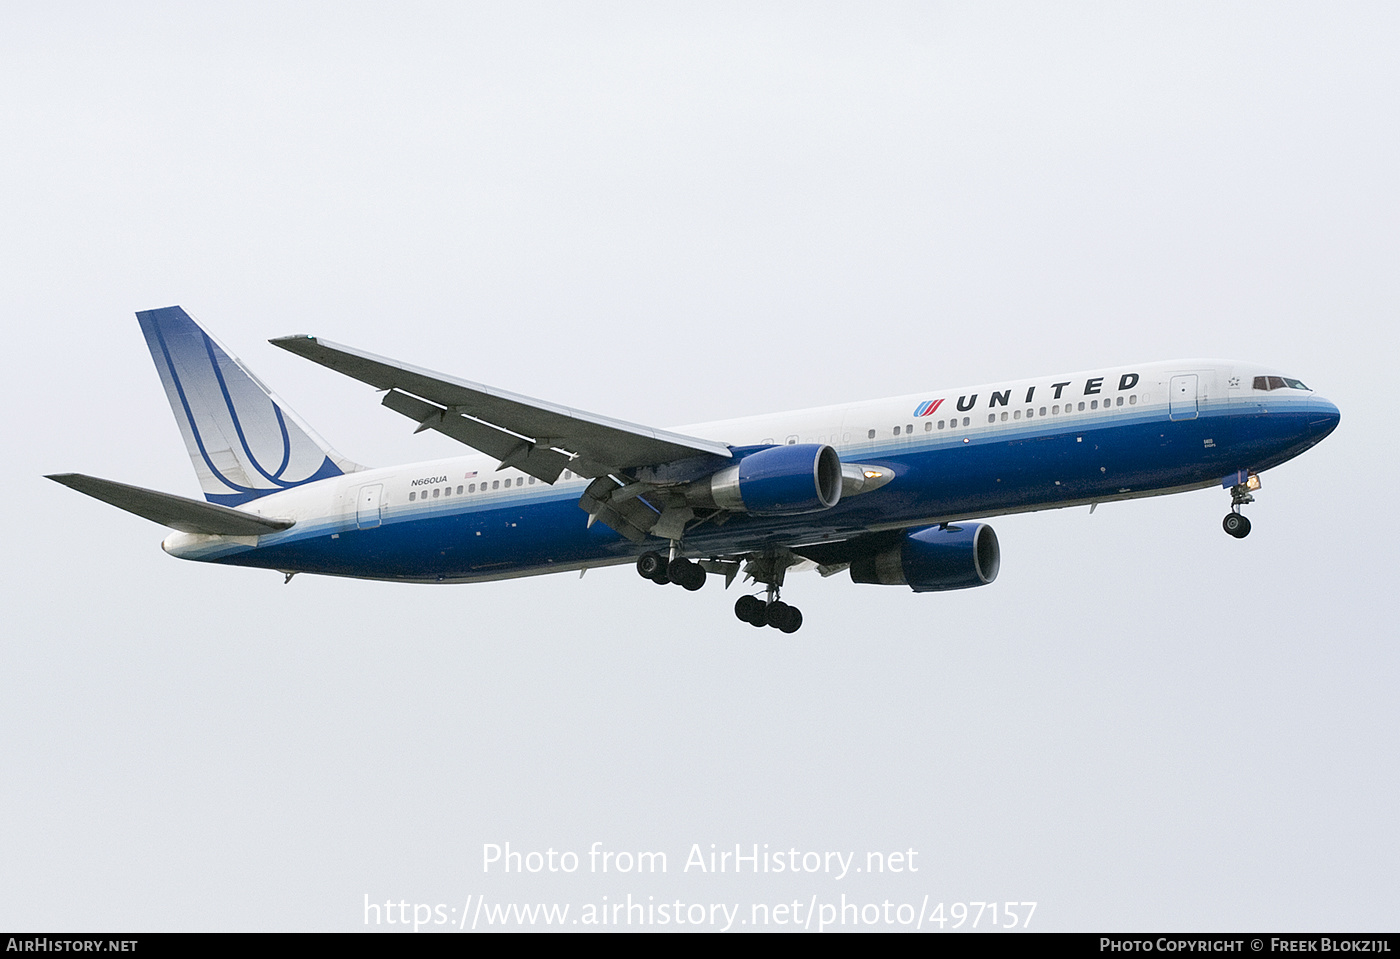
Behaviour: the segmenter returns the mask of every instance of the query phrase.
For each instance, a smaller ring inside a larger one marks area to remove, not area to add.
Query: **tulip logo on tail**
[[[344,473],[331,458],[330,450],[233,357],[177,306],[137,314],[207,501],[233,507],[268,494]]]

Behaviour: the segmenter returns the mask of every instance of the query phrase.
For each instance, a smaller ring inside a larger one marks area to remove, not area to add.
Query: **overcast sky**
[[[364,898],[425,903],[659,901],[1034,902],[1039,930],[1389,930],[1400,926],[1400,738],[1395,404],[1381,397],[1400,359],[1400,9],[1393,4],[8,4],[0,9],[0,291],[10,527],[0,580],[0,927],[37,930],[364,929]],[[797,575],[784,593],[807,617],[794,637],[739,624],[718,581],[697,594],[657,589],[623,568],[471,586],[421,588],[185,564],[159,551],[163,530],[40,478],[75,470],[194,497],[199,489],[132,313],[178,302],[201,320],[344,454],[374,466],[454,454],[460,448],[379,407],[373,391],[265,344],[269,337],[306,332],[504,388],[657,427],[1154,359],[1218,355],[1277,366],[1340,405],[1342,425],[1323,445],[1265,475],[1247,541],[1222,533],[1223,490],[993,520],[1004,552],[992,586],[942,596]],[[695,844],[826,852],[917,850],[917,874],[714,876],[681,869]],[[585,854],[572,876],[483,873],[483,843]],[[666,876],[588,875],[587,849],[666,851]]]

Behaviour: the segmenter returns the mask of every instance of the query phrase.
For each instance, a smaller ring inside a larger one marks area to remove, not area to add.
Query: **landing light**
[[[1255,491],[1261,488],[1261,482],[1257,474],[1250,473],[1245,486],[1247,491]]]

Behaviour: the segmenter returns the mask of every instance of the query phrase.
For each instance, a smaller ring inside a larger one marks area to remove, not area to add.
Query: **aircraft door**
[[[360,489],[358,496],[357,526],[362,529],[374,528],[380,526],[381,518],[382,484],[366,485]]]
[[[1198,414],[1197,398],[1198,374],[1184,374],[1171,377],[1170,383],[1170,396],[1169,419],[1174,420],[1182,420],[1195,419]]]

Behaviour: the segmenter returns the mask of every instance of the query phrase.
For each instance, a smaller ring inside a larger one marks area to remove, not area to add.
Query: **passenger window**
[[[868,438],[873,440],[876,436],[876,430],[870,429],[868,434]]]
[[[942,431],[945,427],[945,420],[939,420],[937,424],[937,429]]]
[[[970,425],[970,417],[964,417],[962,420],[962,426],[966,427]]]
[[[925,421],[925,432],[931,432],[934,424],[932,420]]]
[[[1022,411],[1018,409],[1014,413],[1013,418],[1017,420],[1021,419],[1022,415]]]
[[[473,494],[476,490],[476,484],[473,483],[468,486],[468,492]]]
[[[996,419],[996,414],[992,413],[988,415],[988,423],[995,423]]]
[[[531,486],[535,483],[535,477],[531,476],[528,481]]]
[[[433,498],[438,498],[441,492],[439,488],[434,488],[432,492]]]
[[[1124,398],[1121,396],[1117,396],[1115,405],[1120,407],[1124,405]]]
[[[1044,417],[1046,414],[1046,407],[1040,407],[1038,415]]]
[[[452,487],[449,486],[444,489],[444,496],[452,496]]]
[[[417,495],[416,491],[411,491],[409,495],[409,501],[412,502],[416,500]]]
[[[457,495],[461,495],[463,492],[463,487],[460,485],[456,487],[456,491]]]
[[[1137,401],[1137,397],[1135,393],[1134,395],[1130,395],[1128,399],[1129,405],[1136,405]]]
[[[1052,415],[1059,415],[1060,411],[1060,406],[1057,404],[1052,407]]]
[[[500,481],[496,480],[492,482],[492,489],[500,489]]]
[[[1085,405],[1084,401],[1078,401],[1078,411],[1085,411]]]
[[[914,430],[913,424],[907,424],[906,427],[906,432],[912,434]]]
[[[900,427],[896,425],[893,429],[893,436],[900,436]]]

